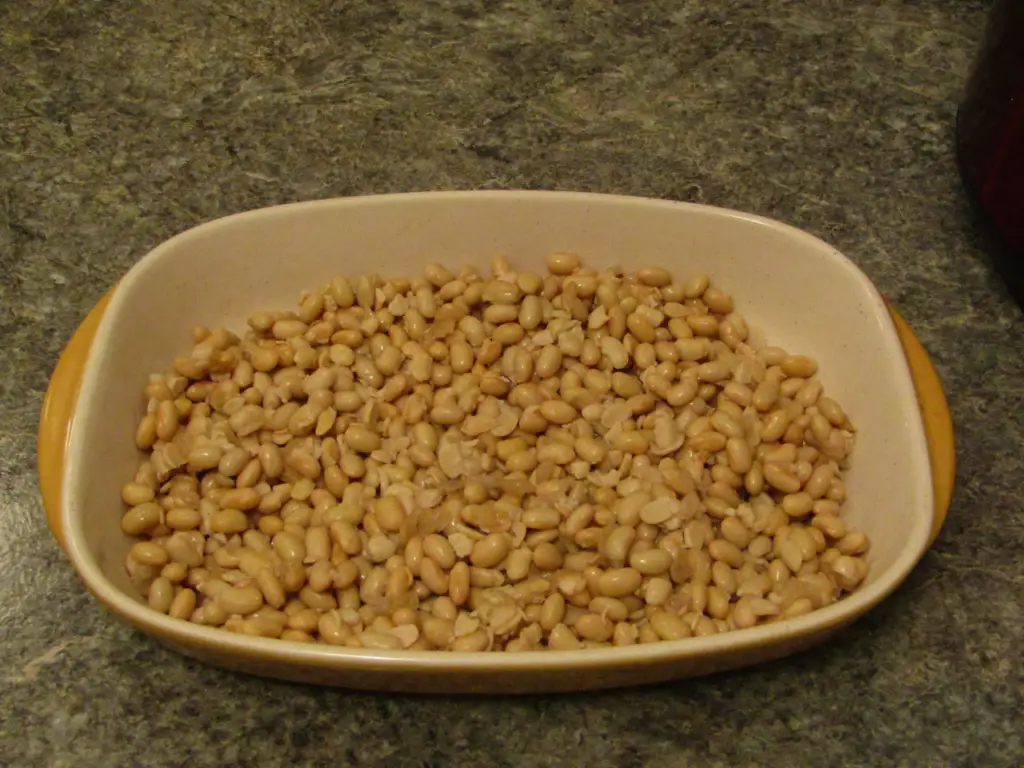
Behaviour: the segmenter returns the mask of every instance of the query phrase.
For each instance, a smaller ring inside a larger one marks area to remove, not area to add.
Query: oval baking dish
[[[40,424],[40,483],[53,530],[88,589],[109,609],[169,647],[215,665],[291,680],[381,690],[502,693],[576,690],[637,684],[719,671],[780,657],[821,641],[889,596],[918,562],[941,525],[951,492],[954,463],[952,429],[941,384],[919,342],[854,264],[821,240],[776,221],[707,206],[615,196],[536,192],[452,192],[325,200],[253,211],[210,222],[172,238],[145,256],[86,320],[68,346],[51,381]],[[518,269],[541,269],[547,254],[558,250],[578,252],[589,266],[657,264],[682,275],[705,272],[736,297],[745,316],[775,344],[817,357],[826,390],[844,406],[859,429],[843,516],[871,537],[870,573],[863,587],[839,602],[797,618],[713,636],[623,647],[536,653],[460,653],[429,651],[372,651],[249,637],[173,619],[149,609],[132,587],[123,567],[130,540],[120,529],[120,487],[139,461],[132,437],[144,404],[139,394],[151,371],[162,370],[182,347],[193,324],[242,328],[247,314],[257,308],[290,306],[300,291],[340,273],[419,274],[427,261],[486,266],[492,255],[503,252]]]

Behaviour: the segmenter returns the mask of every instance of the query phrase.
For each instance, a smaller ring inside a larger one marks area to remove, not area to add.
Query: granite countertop
[[[0,5],[0,531],[0,766],[441,765],[725,766],[1009,766],[1022,764],[1024,530],[1022,503],[1024,320],[984,261],[956,175],[951,147],[956,100],[980,37],[987,4],[978,0],[717,0],[437,0],[225,0],[221,2],[137,0],[24,0]],[[42,395],[61,348],[93,302],[148,249],[177,231],[230,212],[301,199],[391,191],[508,187],[553,188],[655,196],[719,204],[775,217],[818,234],[852,257],[900,307],[932,354],[948,388],[958,436],[958,485],[949,520],[935,547],[894,597],[825,647],[762,668],[645,689],[571,696],[507,699],[386,696],[294,686],[209,669],[164,649],[104,612],[86,593],[45,528],[35,475],[35,432]]]

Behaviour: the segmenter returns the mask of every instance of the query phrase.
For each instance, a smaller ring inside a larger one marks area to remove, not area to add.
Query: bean
[[[151,531],[160,525],[163,512],[161,505],[151,502],[147,502],[134,507],[123,515],[121,521],[121,528],[127,534],[137,536]]]
[[[727,315],[733,312],[734,305],[732,297],[723,291],[713,286],[708,286],[700,297],[709,310],[715,313],[723,315]]]
[[[641,551],[634,551],[629,560],[630,566],[644,576],[657,576],[668,572],[672,564],[672,555],[666,550],[658,548]]]
[[[574,633],[581,639],[599,642],[604,642],[611,639],[614,628],[612,621],[595,613],[587,613],[577,619],[573,626]]]
[[[157,439],[156,426],[156,418],[155,414],[148,414],[141,419],[136,431],[135,436],[136,446],[141,450],[152,448]]]
[[[520,581],[528,576],[533,559],[534,553],[527,548],[522,548],[511,552],[507,559],[506,570],[506,574],[510,582]]]
[[[711,576],[713,583],[727,595],[732,595],[738,587],[738,579],[736,573],[727,561],[723,560],[717,560],[712,563],[711,570]]]
[[[750,532],[744,524],[737,517],[728,517],[722,520],[720,528],[723,539],[734,546],[738,549],[746,549],[750,544],[752,537]]]
[[[429,557],[444,570],[450,570],[454,565],[456,561],[456,555],[451,545],[446,538],[437,534],[431,534],[422,539],[422,549],[424,554]]]
[[[566,609],[566,602],[564,597],[558,592],[554,592],[547,597],[542,605],[541,613],[539,619],[539,623],[543,629],[550,632],[557,625],[563,620]]]
[[[121,495],[122,499],[128,506],[133,507],[148,503],[153,501],[155,497],[153,489],[146,485],[136,482],[128,482],[122,488]]]
[[[780,393],[778,381],[774,379],[766,379],[756,386],[751,399],[751,404],[757,411],[764,412],[768,411],[777,401]]]
[[[179,416],[174,404],[171,400],[164,400],[159,403],[156,412],[156,418],[155,429],[157,438],[163,441],[167,442],[171,441],[177,432],[179,427]]]
[[[450,574],[445,572],[433,559],[424,559],[420,566],[420,578],[430,591],[437,595],[441,595],[445,594],[449,591],[450,583]]]
[[[650,618],[650,625],[660,639],[667,641],[682,639],[692,636],[689,627],[677,616],[666,611],[656,611]]]
[[[539,530],[546,530],[557,528],[562,520],[561,515],[556,509],[544,507],[532,509],[524,512],[521,519],[523,523],[528,529]]]
[[[284,604],[286,600],[286,594],[283,586],[277,575],[269,568],[262,568],[255,575],[255,582],[267,604],[275,608],[281,608]]]
[[[328,645],[345,645],[353,637],[353,633],[348,624],[343,621],[338,611],[333,610],[321,614],[317,623],[317,630],[320,636]]]
[[[723,360],[718,360],[701,364],[697,369],[697,375],[699,382],[718,383],[728,378],[730,374],[730,367],[727,361]]]
[[[159,568],[165,565],[169,562],[169,555],[164,547],[154,542],[145,541],[141,541],[134,544],[130,549],[129,554],[132,559],[141,565]]]
[[[598,590],[601,595],[608,597],[621,597],[635,593],[639,587],[642,580],[642,574],[634,568],[630,567],[610,569],[601,574],[598,583]]]
[[[555,275],[569,275],[579,268],[581,261],[579,256],[575,254],[559,252],[550,254],[547,259],[547,265],[548,271]]]
[[[649,437],[645,433],[634,431],[620,431],[611,438],[610,443],[613,449],[626,453],[636,455],[646,453],[649,447],[650,441]]]
[[[772,584],[770,577],[763,574],[757,574],[740,582],[737,587],[736,593],[741,596],[748,595],[760,597],[767,593],[771,590]]]
[[[318,592],[309,584],[299,589],[299,598],[312,609],[321,611],[332,610],[337,607],[337,601],[334,595],[328,592]],[[369,577],[364,584],[370,583]]]
[[[470,560],[474,566],[482,568],[491,568],[499,564],[507,556],[509,549],[509,542],[503,533],[493,533],[486,536],[475,544],[470,555]]]
[[[702,637],[717,634],[718,630],[714,621],[706,616],[699,616],[696,621],[695,627],[692,634],[697,637]]]
[[[328,528],[330,536],[333,542],[338,545],[345,554],[352,556],[357,555],[362,551],[363,543],[358,531],[354,524],[348,520],[344,519],[337,519],[330,523]]]
[[[737,629],[745,629],[755,626],[757,622],[757,616],[753,611],[749,602],[742,602],[747,598],[743,598],[732,608],[732,619]]]
[[[486,632],[482,630],[477,630],[473,632],[455,639],[451,645],[451,650],[457,652],[478,652],[485,651],[491,643]]]
[[[322,525],[313,525],[307,529],[305,537],[306,559],[315,562],[328,560],[331,553],[331,544],[327,527]]]
[[[734,444],[738,441],[741,445],[747,445],[744,439],[744,429],[738,420],[729,415],[726,411],[721,409],[714,412],[710,418],[710,424],[716,431],[725,436]],[[727,450],[729,445],[727,441]]]
[[[249,525],[249,520],[244,512],[236,508],[229,508],[225,509],[220,509],[213,513],[210,519],[210,528],[214,533],[227,534],[233,534],[240,533],[248,529]]]
[[[361,572],[357,564],[351,560],[346,560],[335,566],[333,573],[333,584],[335,588],[342,590],[349,588],[360,578]]]
[[[811,525],[822,532],[831,539],[836,540],[840,540],[845,537],[847,530],[845,525],[841,519],[837,515],[827,514],[819,514],[814,516],[811,521]]]
[[[165,524],[170,528],[174,530],[191,530],[199,527],[202,521],[202,517],[198,510],[185,507],[176,507],[168,510],[165,514],[164,519]]]
[[[582,648],[582,644],[573,632],[563,624],[559,623],[550,630],[548,638],[548,647],[554,650],[576,650]]]
[[[280,621],[272,617],[259,614],[253,614],[240,623],[240,633],[252,636],[262,637],[277,638],[281,637],[285,625]]]
[[[763,465],[764,480],[774,488],[786,494],[794,494],[800,490],[801,484],[798,478],[778,464],[772,463]]]
[[[668,270],[657,267],[649,267],[638,270],[637,275],[638,280],[643,284],[649,286],[662,288],[669,285],[672,281],[672,275]]]
[[[798,617],[809,613],[814,609],[814,605],[810,599],[802,597],[794,600],[783,610],[782,615],[786,619]]]
[[[672,584],[669,579],[660,577],[655,577],[648,580],[643,594],[644,600],[649,606],[658,606],[663,605],[670,599],[672,592]]]
[[[220,604],[215,601],[206,601],[198,611],[199,615],[193,617],[193,620],[208,626],[223,626],[228,617],[228,613]]]
[[[183,581],[188,574],[188,567],[183,563],[171,561],[161,569],[160,575],[172,582],[177,584]]]
[[[621,567],[625,562],[637,533],[634,527],[624,523],[609,534],[604,545],[604,554],[611,562]],[[638,518],[632,522],[633,526],[638,522]]]
[[[621,622],[616,625],[613,633],[612,644],[615,646],[626,646],[635,644],[638,640],[639,633],[637,629],[634,625],[627,622]]]
[[[552,571],[560,568],[563,564],[563,555],[561,550],[554,544],[550,542],[540,542],[535,548],[533,554],[533,562],[536,567],[543,571]]]
[[[803,355],[788,355],[781,360],[779,364],[786,376],[802,378],[806,379],[814,375],[817,371],[817,362],[811,358]]]
[[[856,588],[866,575],[867,569],[862,560],[846,555],[840,555],[830,564],[830,570],[836,585],[845,590],[850,591]]]
[[[379,435],[362,425],[357,424],[349,427],[344,434],[344,439],[346,446],[360,453],[367,454],[379,449],[381,445],[381,440]]]
[[[262,593],[256,587],[231,587],[218,593],[215,599],[220,606],[229,614],[247,615],[255,612],[264,605]]]
[[[378,501],[375,507],[376,519],[382,530],[392,533],[400,531],[404,522],[406,517],[405,510],[398,498],[394,496],[386,496]]]
[[[781,500],[781,506],[788,516],[795,518],[799,518],[808,515],[812,511],[814,499],[809,493],[803,492],[789,493]]]
[[[587,607],[594,614],[609,619],[614,622],[618,622],[625,621],[628,617],[630,612],[624,601],[614,598],[599,596],[592,599]]]
[[[862,554],[867,551],[869,544],[866,535],[861,532],[855,531],[847,533],[836,545],[836,547],[843,555],[855,555]]]
[[[578,413],[574,407],[567,402],[555,400],[550,400],[540,404],[540,414],[548,421],[553,424],[563,425],[571,422],[578,417]]]
[[[430,616],[423,619],[422,631],[425,638],[434,646],[441,649],[446,649],[454,642],[454,622],[444,619]]]
[[[649,319],[638,313],[635,312],[628,315],[626,319],[626,326],[630,333],[639,341],[645,343],[652,343],[656,340],[655,328]]]
[[[148,604],[150,608],[164,614],[168,613],[173,601],[174,595],[174,587],[170,580],[161,576],[153,580],[150,586],[148,596]]]
[[[272,546],[277,555],[284,561],[300,562],[306,557],[306,551],[304,539],[289,531],[284,530],[279,533],[275,534],[272,540]]]
[[[245,466],[248,462],[250,458],[249,452],[242,448],[235,448],[229,450],[224,453],[218,465],[218,472],[226,477],[235,477]]]
[[[189,588],[182,588],[174,597],[169,606],[168,613],[170,617],[185,620],[189,619],[195,611],[197,602],[196,592]]]
[[[835,427],[842,427],[846,421],[846,415],[840,405],[833,399],[826,397],[819,397],[816,403],[819,413],[823,416]]]
[[[729,599],[725,592],[717,586],[708,587],[707,600],[707,606],[706,611],[712,618],[719,619],[725,619],[729,611]]]
[[[255,509],[259,505],[261,498],[259,493],[252,488],[239,488],[226,491],[220,498],[219,502],[222,508],[234,510],[248,510]]]

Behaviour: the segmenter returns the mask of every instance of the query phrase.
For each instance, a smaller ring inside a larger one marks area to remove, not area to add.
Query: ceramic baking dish
[[[309,202],[254,211],[210,222],[172,238],[146,255],[88,317],[69,344],[51,380],[42,415],[39,450],[40,478],[51,527],[87,587],[107,608],[166,645],[211,664],[279,678],[357,688],[441,692],[537,692],[620,686],[709,673],[776,658],[818,643],[877,604],[903,581],[937,533],[949,501],[954,464],[952,429],[941,384],[921,345],[853,263],[822,241],[783,224],[732,211],[675,202],[587,194],[528,192],[466,192],[394,195]],[[160,370],[186,345],[192,324],[240,326],[253,308],[292,306],[299,292],[337,273],[419,274],[425,261],[486,266],[494,253],[505,253],[517,268],[539,268],[551,250],[578,251],[590,267],[662,265],[682,276],[703,270],[736,297],[740,310],[776,344],[817,357],[826,390],[845,406],[859,430],[844,515],[872,538],[869,578],[853,596],[799,618],[709,637],[589,651],[470,654],[357,650],[249,637],[175,620],[150,610],[131,588],[122,564],[130,542],[120,529],[120,485],[133,474],[138,458],[132,437],[143,407],[141,392],[150,372]]]

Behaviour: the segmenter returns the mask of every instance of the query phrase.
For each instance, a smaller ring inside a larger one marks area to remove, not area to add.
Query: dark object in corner
[[[964,186],[983,228],[993,265],[1000,273],[1018,304],[1024,307],[1024,2],[1020,0],[998,0],[991,12],[983,44],[957,114],[956,154]]]

